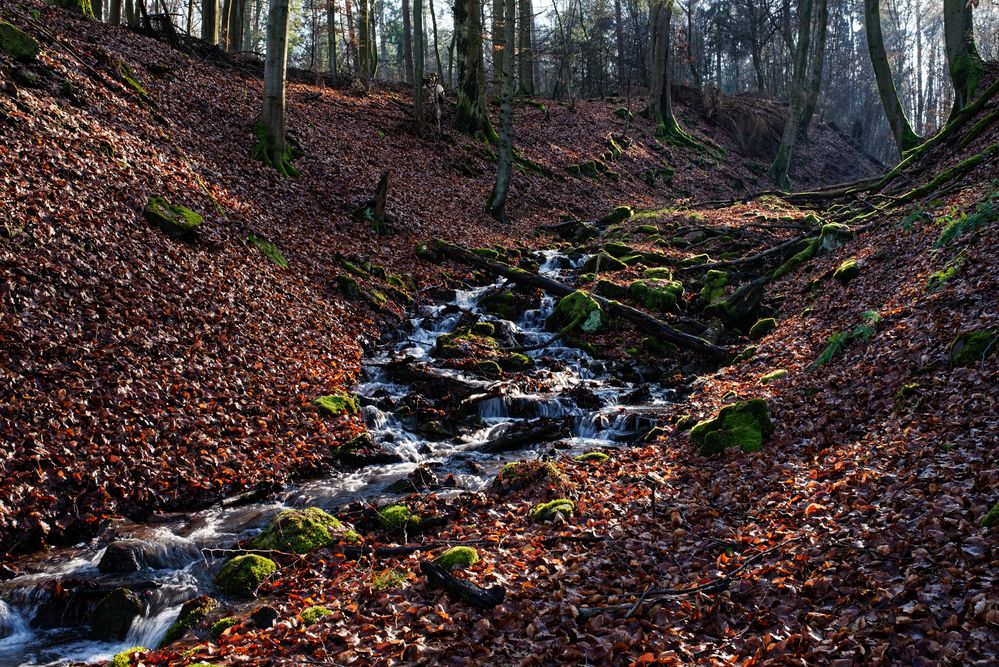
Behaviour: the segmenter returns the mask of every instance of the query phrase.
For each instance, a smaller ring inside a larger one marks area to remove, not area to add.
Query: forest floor
[[[607,152],[610,133],[624,133],[620,100],[517,108],[517,146],[549,173],[517,172],[511,197],[513,225],[503,228],[479,211],[493,180],[490,152],[447,130],[435,141],[410,133],[401,92],[383,91],[363,98],[297,83],[289,86],[290,127],[303,152],[300,178],[283,180],[248,156],[261,85],[255,68],[220,57],[203,63],[155,41],[28,3],[42,13],[34,24],[27,9],[6,9],[4,17],[32,33],[43,44],[34,86],[7,83],[0,95],[0,261],[5,279],[0,285],[0,435],[9,445],[1,455],[0,536],[11,553],[88,537],[117,514],[136,518],[202,507],[260,483],[316,475],[336,464],[337,446],[363,429],[359,420],[323,417],[309,404],[316,397],[352,387],[366,343],[403,311],[406,304],[343,294],[344,258],[353,254],[430,288],[470,277],[465,268],[416,261],[417,242],[440,238],[467,246],[551,247],[559,241],[534,231],[567,218],[594,220],[619,204],[645,211],[615,231],[636,249],[676,259],[731,249],[717,234],[695,249],[642,242],[641,226],[654,225],[660,238],[694,227],[724,228],[745,257],[795,235],[807,212],[771,197],[718,209],[692,205],[768,189],[765,160],[746,155],[726,132],[689,108],[679,108],[684,124],[727,150],[725,159],[660,145],[641,118],[629,124],[623,154],[608,162],[619,177],[577,178],[565,170]],[[893,182],[889,198],[865,198],[857,238],[767,284],[765,300],[778,321],[749,357],[701,375],[675,414],[704,418],[735,397],[766,399],[776,429],[762,451],[702,456],[674,420],[655,443],[619,450],[609,465],[563,465],[577,510],[563,524],[533,524],[526,509],[552,489],[461,498],[415,497],[413,508],[450,519],[421,537],[435,543],[479,540],[482,559],[462,576],[508,590],[505,602],[486,614],[444,597],[419,575],[419,553],[381,563],[349,560],[334,547],[289,560],[257,594],[280,612],[278,623],[264,631],[245,621],[214,639],[192,639],[140,658],[147,664],[244,664],[551,663],[994,664],[999,643],[996,537],[977,523],[996,501],[999,354],[954,367],[947,359],[957,333],[999,327],[999,258],[991,251],[999,173],[993,154],[968,175],[896,207],[900,194],[999,141],[996,126],[965,142],[948,142]],[[877,169],[835,131],[820,126],[796,157],[792,176],[801,189],[873,175]],[[150,226],[141,212],[149,196],[165,196],[206,216],[196,243],[178,243]],[[379,235],[355,212],[388,168],[392,234]],[[856,331],[871,310],[880,316],[867,333],[815,368],[832,335]],[[289,263],[279,268],[245,240],[252,234],[272,241]],[[312,604],[334,613],[306,628],[298,612]],[[833,280],[830,272],[852,258],[861,270],[851,281]],[[646,184],[642,173],[668,165],[671,182]],[[402,574],[395,588],[371,585],[385,568]],[[752,231],[761,218],[788,227],[763,238]],[[971,218],[954,238],[939,243],[946,224]],[[397,543],[397,534],[366,532],[368,543]],[[727,342],[735,353],[750,342],[738,334]],[[0,54],[4,76],[21,66]],[[788,373],[764,385],[759,379],[777,369]],[[134,75],[144,93],[122,83]]]

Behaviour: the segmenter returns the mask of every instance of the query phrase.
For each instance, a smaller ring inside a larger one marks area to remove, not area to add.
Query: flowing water
[[[647,432],[668,411],[673,392],[645,379],[641,365],[608,362],[557,341],[541,349],[525,352],[536,362],[527,383],[490,380],[439,366],[431,355],[437,336],[451,331],[471,314],[493,323],[523,348],[537,345],[552,337],[543,324],[556,303],[546,295],[514,323],[477,312],[480,298],[503,283],[451,293],[414,313],[408,328],[378,348],[365,360],[363,382],[356,388],[373,443],[392,460],[338,473],[279,492],[274,499],[238,507],[223,506],[146,525],[122,524],[112,529],[114,540],[133,540],[144,556],[144,568],[127,574],[106,574],[98,567],[107,550],[108,535],[91,543],[38,555],[19,564],[26,574],[0,583],[0,665],[52,665],[103,660],[130,646],[156,647],[186,601],[200,593],[214,594],[211,578],[223,562],[201,556],[201,548],[227,547],[260,531],[281,509],[315,505],[333,513],[356,499],[377,504],[405,494],[405,482],[418,468],[446,481],[436,492],[456,493],[483,490],[505,462],[548,455],[554,448],[569,454],[625,445]],[[386,369],[406,359],[475,392],[466,401],[472,414],[452,437],[428,437],[412,413],[414,390],[408,383],[394,380]],[[89,621],[97,600],[120,585],[135,591],[146,604],[146,615],[135,620],[124,641],[103,642],[90,639]],[[542,255],[541,273],[556,279],[582,262],[549,251]],[[525,428],[529,437],[514,448],[489,448]],[[60,594],[58,588],[74,590],[74,595]],[[533,442],[530,433],[542,434]]]

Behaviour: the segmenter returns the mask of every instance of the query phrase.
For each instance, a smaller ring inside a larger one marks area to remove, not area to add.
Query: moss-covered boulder
[[[167,631],[160,645],[162,647],[178,640],[205,617],[218,607],[218,601],[206,595],[200,595],[184,603],[177,618]]]
[[[628,292],[629,298],[638,304],[658,312],[676,312],[685,292],[682,283],[677,281],[640,279],[633,282],[629,285]]]
[[[627,264],[605,252],[600,252],[589,257],[584,263],[580,269],[585,273],[595,274],[599,272],[615,272],[627,268]]]
[[[485,335],[486,329],[481,328],[477,329],[483,334],[476,334],[473,325],[456,328],[453,332],[440,335],[435,341],[435,345],[431,353],[434,357],[442,359],[457,359],[467,357],[477,358],[491,356],[499,350],[499,343],[489,335]]]
[[[509,320],[517,320],[529,306],[529,301],[522,296],[510,290],[501,290],[485,294],[479,301],[478,305],[479,311]]]
[[[470,567],[479,561],[479,556],[477,552],[474,548],[466,546],[456,546],[447,549],[432,560],[448,571],[456,567],[466,568]]]
[[[215,578],[215,583],[225,594],[240,597],[249,597],[279,568],[273,560],[254,554],[249,554],[235,557],[226,563]]]
[[[529,511],[529,518],[537,522],[541,522],[553,520],[559,515],[566,517],[572,516],[575,509],[574,503],[570,500],[566,499],[557,499],[536,505]]]
[[[94,609],[92,626],[93,634],[96,639],[110,641],[119,641],[125,639],[134,620],[144,614],[145,606],[134,592],[126,588],[121,587],[115,589],[100,601]]]
[[[607,226],[620,223],[630,218],[634,215],[634,209],[629,206],[618,206],[598,220],[597,224],[601,226]]]
[[[854,237],[854,232],[850,227],[837,223],[829,223],[822,226],[820,233],[817,237],[803,241],[798,252],[772,273],[774,278],[779,278],[791,272],[803,263],[816,256],[826,254],[841,247]]]
[[[729,276],[727,272],[716,270],[709,270],[705,276],[702,288],[699,295],[701,301],[704,305],[709,306],[725,300],[726,296],[725,289],[728,283]]]
[[[333,394],[318,397],[313,401],[313,405],[322,413],[328,416],[338,416],[345,412],[352,414],[358,414],[360,410],[359,402],[356,395],[345,391],[339,391]]]
[[[778,369],[761,376],[758,381],[760,385],[764,385],[772,383],[785,377],[789,374],[786,369]]]
[[[132,663],[135,654],[146,653],[150,651],[147,647],[135,646],[124,650],[114,655],[109,664],[112,667],[129,667]]]
[[[673,279],[673,270],[667,267],[653,267],[655,268],[650,268],[644,271],[642,275],[644,279],[658,279],[672,281]]]
[[[606,461],[610,458],[606,453],[598,451],[592,451],[575,456],[574,460],[578,462],[599,463]]]
[[[983,528],[990,528],[996,525],[999,525],[999,502],[997,502],[989,511],[980,518],[979,523]]]
[[[499,358],[497,363],[503,371],[512,372],[520,372],[528,370],[534,367],[534,361],[529,357],[521,353],[513,352],[503,357]]]
[[[239,619],[235,617],[230,616],[228,617],[224,617],[213,623],[210,629],[210,633],[213,638],[218,638],[228,629],[234,627],[240,623]]]
[[[715,417],[698,423],[690,430],[690,437],[693,442],[699,445],[701,454],[706,456],[718,453],[729,447],[737,447],[746,452],[759,450],[763,442],[774,430],[765,400],[759,399],[752,399],[731,404],[722,408]]]
[[[755,354],[758,349],[758,345],[750,345],[745,348],[735,357],[734,361],[743,361],[751,359]]]
[[[776,329],[777,325],[777,320],[774,318],[764,318],[757,321],[750,329],[748,335],[751,340],[760,340]]]
[[[569,480],[561,471],[556,463],[549,461],[539,461],[535,460],[506,463],[503,467],[492,484],[493,491],[508,492],[538,486],[564,488],[569,484]]]
[[[300,613],[303,623],[303,625],[308,626],[315,624],[323,618],[332,615],[333,611],[323,606],[311,606],[302,610]]]
[[[546,325],[549,330],[560,331],[565,329],[581,331],[585,333],[594,333],[602,329],[606,323],[606,315],[598,302],[584,292],[578,290],[559,300],[553,312],[547,320]]]
[[[949,347],[949,354],[951,367],[967,367],[974,366],[980,363],[990,354],[996,351],[999,346],[999,329],[989,328],[964,332],[955,337]]]
[[[310,507],[302,510],[286,510],[281,512],[264,531],[255,537],[251,543],[252,548],[262,550],[271,550],[292,553],[305,554],[320,548],[330,546],[342,540],[352,543],[359,541],[358,535],[336,518],[319,508]]]
[[[628,292],[628,287],[620,285],[612,281],[600,278],[597,282],[593,289],[593,293],[604,298],[615,299],[620,299],[626,296]]]
[[[203,217],[194,211],[183,206],[172,204],[163,197],[151,197],[144,208],[144,215],[149,222],[156,225],[164,232],[173,238],[191,238],[204,221]]]
[[[860,266],[856,260],[850,259],[841,263],[834,272],[832,277],[845,285],[861,274],[861,270]]]
[[[680,262],[681,266],[698,266],[706,264],[712,260],[708,254],[696,254],[685,258]]]
[[[642,253],[639,252],[633,247],[627,244],[619,242],[608,242],[603,247],[604,252],[605,252],[613,257],[621,259],[621,258],[638,256]]]
[[[17,60],[28,62],[34,60],[40,52],[39,45],[35,39],[15,26],[7,22],[0,21],[0,51]]]
[[[378,515],[378,519],[382,526],[391,530],[400,530],[404,528],[417,526],[421,521],[421,517],[413,513],[411,509],[406,505],[402,504],[393,504],[379,510]]]

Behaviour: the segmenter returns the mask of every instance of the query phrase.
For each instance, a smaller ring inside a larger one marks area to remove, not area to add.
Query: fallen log
[[[727,355],[727,350],[698,337],[679,330],[633,307],[595,295],[590,295],[611,316],[624,319],[645,333],[698,353],[710,358],[720,358]],[[469,250],[453,244],[437,240],[432,247],[439,255],[480,268],[524,286],[534,287],[558,296],[566,296],[575,292],[575,288],[550,278],[477,255]],[[417,254],[428,255],[424,251]]]
[[[502,603],[505,598],[505,589],[501,586],[494,586],[487,589],[467,580],[459,578],[453,575],[440,565],[428,560],[423,560],[420,564],[421,570],[432,586],[443,589],[453,599],[463,601],[479,609],[490,610]]]

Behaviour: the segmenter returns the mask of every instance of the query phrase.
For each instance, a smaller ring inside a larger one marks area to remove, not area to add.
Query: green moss
[[[606,175],[613,178],[617,178],[617,174],[609,169],[603,160],[597,158],[577,164],[570,165],[566,168],[572,175],[592,177],[595,178],[602,175]]]
[[[944,247],[953,241],[966,235],[971,234],[983,227],[993,223],[999,218],[999,204],[996,200],[999,195],[994,195],[979,203],[973,212],[969,213],[953,211],[947,216],[941,218],[937,221],[944,226],[934,245],[935,249]]]
[[[10,23],[0,21],[0,50],[15,59],[26,62],[34,60],[41,52],[37,41],[29,35]]]
[[[606,253],[616,258],[621,258],[641,255],[635,249],[635,248],[627,244],[619,242],[609,242],[604,245],[603,248]]]
[[[598,463],[606,461],[610,458],[606,453],[598,451],[591,451],[574,457],[574,460],[578,462],[594,462]]]
[[[190,238],[204,222],[203,217],[194,211],[183,206],[172,204],[162,197],[152,197],[147,202],[144,208],[144,214],[147,220],[159,226],[161,230],[174,238]]]
[[[694,427],[698,423],[698,419],[694,416],[689,414],[680,416],[675,425],[675,430],[678,432],[683,432],[688,431]]]
[[[250,233],[247,238],[247,242],[253,245],[259,250],[270,260],[275,264],[282,268],[287,268],[289,264],[287,259],[283,255],[276,245],[265,238]]]
[[[537,522],[542,522],[554,519],[558,513],[567,516],[572,516],[575,509],[574,503],[570,500],[566,499],[557,499],[546,503],[541,503],[532,508],[529,513],[529,518]]]
[[[161,647],[178,640],[190,629],[204,618],[218,606],[217,601],[210,597],[202,595],[190,600],[184,604],[178,617],[170,626],[161,643]]]
[[[488,354],[499,349],[499,345],[495,339],[488,336],[482,336],[474,334],[471,327],[460,327],[453,332],[440,335],[436,340],[433,355],[439,358],[460,358],[472,355]]]
[[[447,570],[457,567],[468,568],[479,561],[479,556],[477,552],[474,548],[466,546],[456,546],[447,549],[432,560]]]
[[[882,320],[881,316],[875,311],[866,311],[860,315],[864,323],[856,327],[851,331],[843,331],[832,334],[828,339],[827,346],[821,355],[809,366],[809,370],[813,370],[829,362],[855,341],[867,342],[874,334],[877,326]]]
[[[637,227],[636,231],[643,234],[657,234],[660,230],[654,225],[648,224],[644,224]]]
[[[320,548],[330,546],[338,542],[341,535],[345,534],[348,529],[342,522],[319,508],[310,507],[299,511],[293,509],[282,511],[270,524],[267,528],[253,539],[251,545],[254,549],[305,554]]]
[[[654,280],[641,279],[631,283],[628,289],[629,298],[645,307],[658,312],[672,312],[676,311],[684,293],[684,289],[682,283],[676,281]]]
[[[51,0],[55,6],[90,18],[94,17],[91,0]]]
[[[850,259],[841,263],[835,271],[833,275],[833,278],[844,284],[848,283],[859,275],[861,271],[859,264],[856,260]]]
[[[481,298],[478,304],[479,309],[484,312],[498,316],[507,319],[513,319],[520,313],[515,294],[510,290],[502,290],[502,291],[490,293]]]
[[[960,256],[949,263],[942,269],[930,275],[926,283],[925,291],[930,292],[936,291],[956,276],[961,269],[965,261],[964,256]]]
[[[764,439],[774,431],[765,400],[759,399],[745,400],[723,407],[714,418],[700,422],[690,432],[691,440],[700,446],[700,453],[706,456],[718,453],[729,447],[738,447],[745,452],[760,450]]]
[[[735,357],[735,361],[744,361],[752,358],[755,354],[758,349],[758,345],[750,345],[745,348]]]
[[[118,66],[118,70],[120,77],[126,85],[139,95],[143,100],[150,100],[147,92],[131,69],[127,64],[122,62]]]
[[[727,286],[729,277],[727,272],[715,270],[709,270],[705,276],[703,286],[700,292],[700,300],[706,305],[710,305],[725,300],[725,287]]]
[[[487,378],[497,378],[501,377],[503,373],[502,368],[496,361],[490,360],[484,360],[482,361],[476,362],[475,369],[478,374]]]
[[[498,364],[504,371],[517,372],[528,370],[534,367],[534,363],[531,358],[521,353],[513,352],[498,360]]]
[[[545,482],[564,483],[566,479],[556,464],[548,461],[522,461],[508,463],[504,465],[497,477],[497,481],[504,482],[514,481],[531,483],[536,482]]]
[[[470,329],[471,334],[482,337],[492,337],[495,333],[495,324],[488,322],[476,322]]]
[[[815,238],[803,242],[803,248],[774,272],[773,278],[779,278],[789,273],[801,264],[818,255],[825,254],[841,247],[854,237],[854,232],[849,226],[838,223],[827,223],[822,225],[819,235]]]
[[[672,269],[665,267],[656,267],[648,269],[643,272],[643,277],[647,279],[652,279],[673,280],[673,273]]]
[[[802,249],[791,257],[783,264],[774,271],[773,278],[776,279],[788,274],[800,265],[815,256],[818,245],[818,238],[804,241]]]
[[[999,524],[999,502],[997,502],[987,513],[980,518],[979,525],[985,528],[989,528],[995,525]]]
[[[955,337],[949,347],[950,362],[952,367],[968,367],[978,365],[990,354],[996,350],[999,339],[999,329],[982,329],[973,331],[964,332]]]
[[[633,208],[629,206],[618,206],[602,217],[597,222],[598,225],[603,226],[618,224],[632,217],[635,212]]]
[[[760,377],[758,381],[760,385],[765,385],[785,377],[788,375],[788,371],[784,369],[777,369]]]
[[[584,273],[613,272],[622,270],[627,268],[627,264],[605,252],[600,252],[589,257],[584,263],[581,268]]]
[[[110,667],[129,667],[132,663],[132,655],[136,653],[144,653],[149,652],[149,649],[141,646],[135,646],[116,653],[110,662]]]
[[[600,330],[606,324],[606,316],[600,304],[594,299],[585,293],[577,290],[559,300],[558,304],[546,323],[549,329],[558,330],[568,329],[573,330],[577,329],[585,333],[594,333]]]
[[[681,262],[681,266],[694,266],[706,264],[712,260],[707,254],[698,254],[684,258]]]
[[[619,299],[627,295],[628,290],[626,286],[620,285],[612,281],[604,279],[599,279],[593,289],[593,293],[606,298]]]
[[[274,138],[270,133],[269,129],[265,123],[256,123],[253,129],[256,140],[251,149],[251,154],[253,158],[276,170],[282,175],[288,177],[297,177],[299,172],[291,163],[295,153],[288,143],[280,159],[275,162],[273,155]]]
[[[340,391],[334,394],[322,396],[315,399],[312,404],[319,409],[320,412],[330,416],[339,416],[342,412],[347,412],[351,414],[357,414],[361,411],[357,395],[343,391]]]
[[[224,631],[239,624],[240,622],[238,618],[229,616],[231,617],[225,617],[220,619],[213,624],[210,629],[210,633],[213,638],[217,638],[221,636]]]
[[[254,554],[249,554],[235,557],[226,563],[215,578],[215,583],[225,594],[243,597],[249,596],[277,570],[278,566],[273,560]]]
[[[481,248],[476,248],[472,250],[473,253],[481,257],[489,259],[497,260],[500,258],[500,254],[497,250],[490,248],[483,247]]]
[[[679,352],[679,348],[675,345],[667,341],[658,339],[653,337],[644,337],[642,340],[642,348],[648,352],[660,356],[674,356]]]
[[[748,335],[751,340],[759,340],[771,333],[777,326],[777,320],[774,318],[764,318],[757,321],[751,328]]]
[[[415,515],[405,504],[392,504],[378,511],[379,522],[386,528],[391,529],[401,529],[408,526],[414,526],[420,523],[421,519],[418,515]]]
[[[305,626],[310,626],[316,623],[325,617],[333,614],[333,611],[323,606],[312,606],[304,609],[299,613]]]

